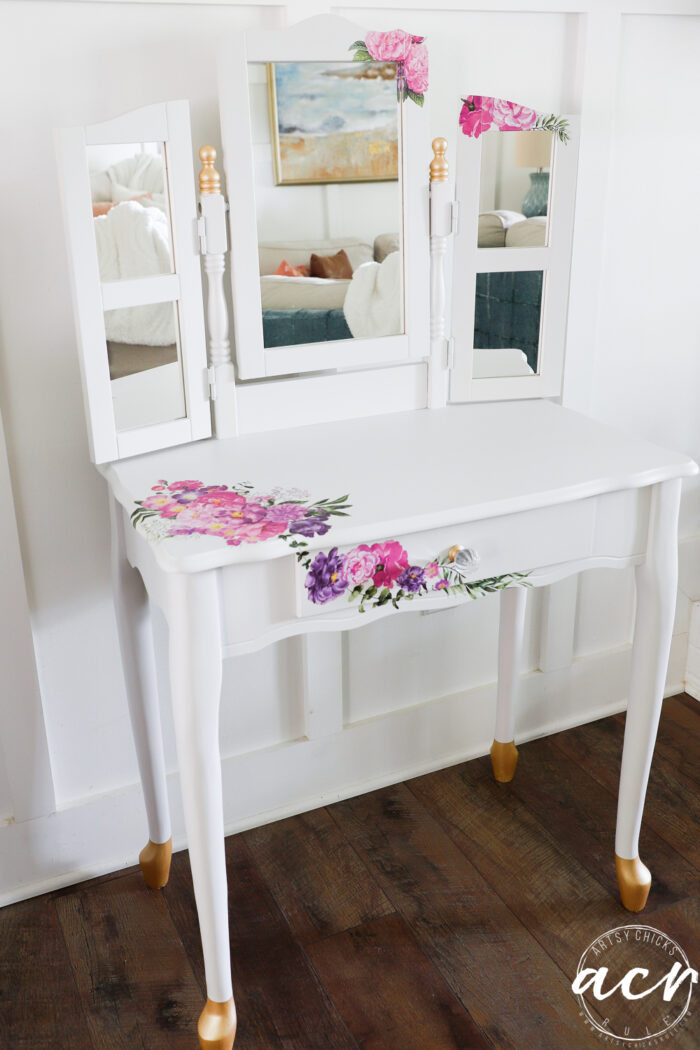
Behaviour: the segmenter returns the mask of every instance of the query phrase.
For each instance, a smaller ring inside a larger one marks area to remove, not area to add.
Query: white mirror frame
[[[459,133],[456,158],[456,197],[459,204],[459,231],[454,239],[453,262],[452,328],[454,344],[449,397],[450,401],[485,401],[559,396],[562,390],[579,142],[579,122],[577,117],[567,116],[570,138],[566,144],[555,139],[550,185],[547,247],[478,248],[478,211],[482,141]],[[473,340],[477,273],[543,270],[544,276],[537,375],[473,378],[474,349]]]
[[[189,104],[184,100],[143,107],[103,123],[58,131],[57,147],[81,370],[92,461],[99,464],[211,436],[211,426],[202,289],[197,230],[197,208],[193,175]],[[164,142],[175,273],[101,283],[92,213],[87,150],[90,145],[118,144],[137,142]],[[164,302],[178,304],[180,343],[186,417],[120,432],[116,428],[103,310]]]
[[[404,363],[427,358],[429,351],[429,246],[427,158],[429,154],[429,124],[427,111],[409,100],[400,107],[401,180],[403,200],[404,310],[405,334],[373,339],[350,339],[286,347],[264,348],[258,259],[253,152],[249,103],[248,63],[323,61],[352,62],[351,43],[364,37],[365,29],[334,15],[321,15],[284,30],[252,31],[239,35],[222,46],[219,58],[219,89],[224,160],[230,210],[233,317],[238,378],[245,380],[342,368],[354,368]]]

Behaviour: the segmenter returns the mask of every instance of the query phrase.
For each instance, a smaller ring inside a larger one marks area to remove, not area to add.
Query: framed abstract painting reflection
[[[396,91],[396,64],[392,62],[284,62],[267,64],[270,129],[276,185],[398,180],[399,110]]]

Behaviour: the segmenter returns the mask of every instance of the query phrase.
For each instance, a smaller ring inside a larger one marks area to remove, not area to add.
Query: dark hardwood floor
[[[584,1050],[602,1045],[584,1026],[570,987],[580,954],[598,934],[632,920],[618,902],[613,863],[615,804],[624,716],[609,718],[521,746],[516,778],[509,786],[494,783],[486,757],[226,839],[235,996],[240,1016],[236,1050]],[[7,1050],[196,1050],[196,1021],[204,999],[204,975],[187,853],[178,853],[165,891],[148,891],[137,867],[0,910],[0,1049]],[[697,969],[700,940],[700,706],[683,695],[665,702],[648,795],[641,851],[655,878],[644,920],[678,940]],[[700,1047],[700,1023],[692,1013],[685,1028],[673,1036],[672,1047],[683,1050]]]

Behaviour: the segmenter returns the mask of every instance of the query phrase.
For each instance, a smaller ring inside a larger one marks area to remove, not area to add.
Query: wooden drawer
[[[412,596],[413,607],[422,602],[432,603],[445,596],[440,594],[442,574],[431,567],[445,557],[449,548],[456,544],[475,551],[479,560],[466,578],[469,583],[509,574],[520,573],[586,558],[592,555],[595,532],[597,499],[590,499],[426,531],[412,532],[385,538],[383,550],[390,556],[387,564],[374,579],[379,581],[377,593],[388,588],[393,599],[401,588],[405,596],[409,592],[396,576],[400,564],[428,568],[432,575],[424,578],[424,585]],[[299,617],[308,617],[346,608],[351,592],[357,590],[353,600],[358,602],[372,581],[368,577],[358,592],[363,576],[371,567],[378,545],[370,540],[364,550],[356,545],[339,548],[336,558],[326,562],[330,549],[322,552],[322,558],[311,554],[311,578],[305,565],[296,565],[296,612]],[[365,604],[368,609],[377,598],[374,594]],[[352,567],[348,569],[347,556],[352,553]],[[339,591],[335,597],[328,597],[335,590]]]
[[[366,544],[339,547],[336,565],[363,546],[368,551],[379,543],[396,545],[390,550],[406,552],[402,564],[423,568],[445,558],[450,547],[456,544],[475,551],[480,560],[465,578],[468,585],[510,574],[537,572],[570,563],[612,564],[643,556],[648,521],[649,499],[648,490],[628,490],[558,505],[450,526],[368,539]],[[234,565],[221,569],[221,593],[225,645],[245,645],[263,637],[296,633],[293,623],[313,617],[354,619],[363,592],[356,593],[350,602],[353,584],[340,585],[324,600],[312,600],[313,587],[307,586],[308,567],[291,555],[269,561]],[[445,607],[446,599],[457,600],[460,593],[449,589],[446,594],[436,585],[443,576],[434,574],[410,599],[412,609]],[[334,545],[309,553],[309,562],[327,559]],[[386,590],[386,580],[364,604],[366,611],[373,609],[380,593]],[[387,605],[401,590],[396,579],[383,603]],[[404,608],[408,600],[405,592],[398,603]],[[363,590],[375,583],[368,577]]]

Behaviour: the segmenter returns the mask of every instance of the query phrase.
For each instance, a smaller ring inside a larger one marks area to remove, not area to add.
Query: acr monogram
[[[630,925],[610,930],[592,942],[581,956],[571,988],[581,1007],[581,1014],[591,1033],[605,1038],[604,1042],[620,1046],[655,1046],[667,1041],[691,1020],[690,1006],[693,987],[698,981],[698,972],[691,966],[685,953],[677,942],[655,928],[642,925]]]

